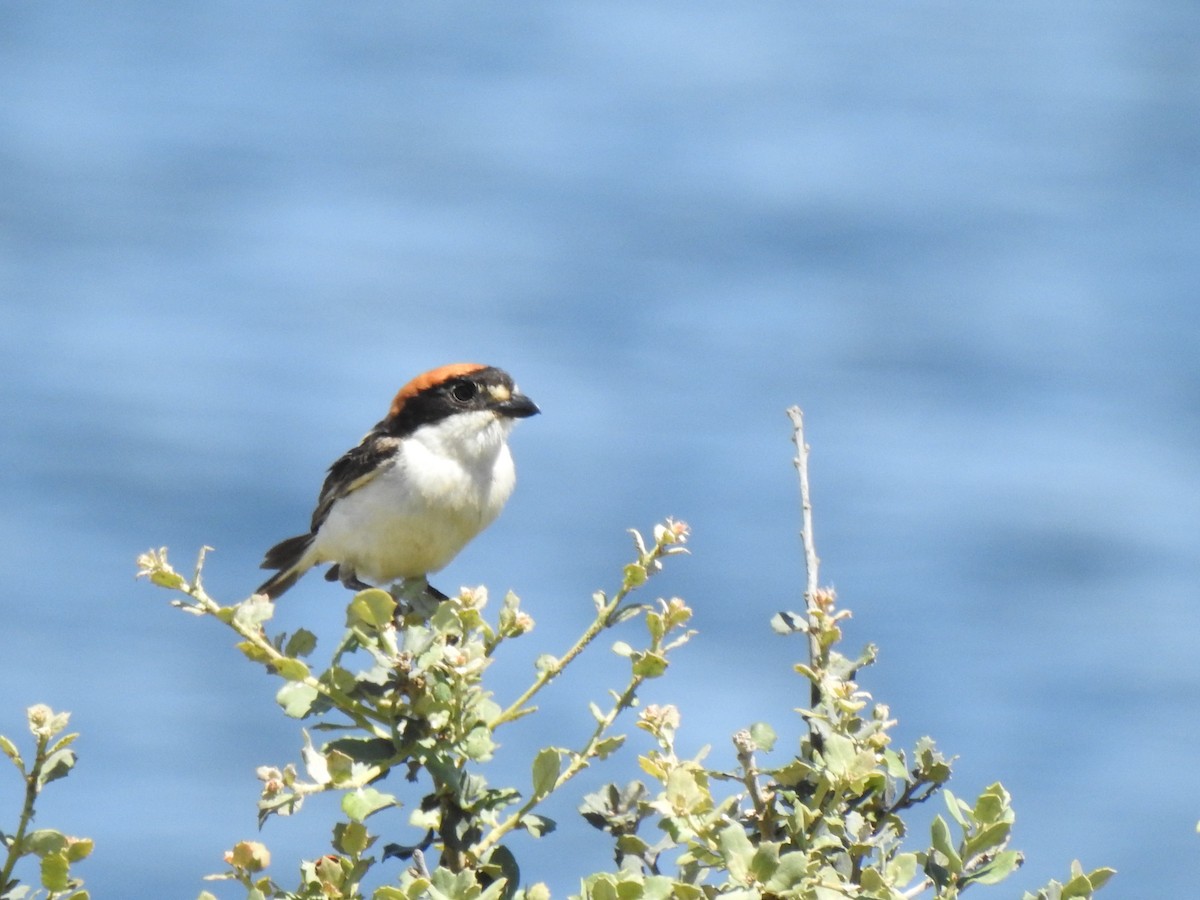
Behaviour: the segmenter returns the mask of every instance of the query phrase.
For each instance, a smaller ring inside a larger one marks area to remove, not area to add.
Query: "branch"
[[[817,617],[824,612],[818,599],[819,581],[819,558],[816,552],[813,531],[813,518],[808,473],[808,460],[809,448],[804,438],[802,410],[796,405],[786,410],[793,426],[793,442],[798,450],[794,462],[798,471],[802,508],[802,536],[807,576],[805,594],[805,602],[808,625],[807,631],[809,646],[810,665],[817,674],[825,668],[825,656],[819,636],[821,630]],[[810,691],[810,707],[815,711],[822,699],[818,679],[812,679]]]
[[[793,460],[798,472],[802,506],[802,536],[805,555],[807,578],[805,595],[807,604],[811,607],[819,585],[819,559],[816,553],[813,532],[812,509],[808,473],[808,462],[809,446],[805,443],[803,427],[803,412],[798,406],[788,408],[787,413],[793,425],[793,442],[797,448],[797,457]]]
[[[28,772],[22,772],[25,783],[24,800],[16,833],[11,837],[8,854],[0,874],[0,892],[9,885],[16,863],[25,851],[25,841],[27,829],[34,816],[35,804],[38,794],[38,782],[46,757],[46,751],[50,738],[49,734],[39,734],[37,739],[34,763]]]
[[[552,787],[544,794],[531,796],[520,808],[498,824],[470,850],[478,860],[504,836],[520,825],[523,819],[548,797],[585,769],[596,754],[598,746],[621,712],[633,705],[637,690],[646,678],[635,674],[621,695],[616,699],[612,708],[599,722],[582,750],[570,754],[571,760],[556,778]]]
[[[647,550],[641,536],[636,530],[632,531],[638,551],[638,560],[626,567],[622,586],[611,600],[607,600],[603,592],[596,593],[597,616],[585,631],[566,653],[541,669],[534,681],[512,704],[488,724],[492,729],[533,712],[535,708],[526,708],[526,704],[551,681],[605,629],[622,620],[625,610],[620,607],[625,598],[661,568],[661,558],[687,550],[681,546],[688,538],[687,524],[668,519],[665,524],[656,526],[654,530],[655,544]]]
[[[271,602],[258,594],[232,607],[223,607],[208,594],[202,583],[202,571],[208,547],[201,547],[193,577],[189,582],[169,565],[165,547],[156,551],[152,550],[138,557],[138,577],[145,577],[158,586],[177,591],[191,599],[192,603],[174,599],[172,605],[195,615],[211,615],[234,630],[256,652],[251,654],[242,648],[244,654],[255,661],[265,663],[281,675],[286,672],[285,680],[301,683],[328,700],[358,727],[378,738],[391,739],[390,721],[386,717],[367,709],[333,685],[312,676],[304,663],[292,659],[275,647],[263,632],[261,622],[271,616]],[[266,611],[261,613],[254,607],[259,603]]]

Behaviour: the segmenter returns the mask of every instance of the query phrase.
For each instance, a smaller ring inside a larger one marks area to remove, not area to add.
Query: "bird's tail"
[[[275,569],[280,570],[256,589],[255,593],[262,594],[273,600],[288,590],[310,567],[312,563],[306,563],[304,559],[315,537],[314,532],[285,539],[268,550],[261,565],[265,569]]]

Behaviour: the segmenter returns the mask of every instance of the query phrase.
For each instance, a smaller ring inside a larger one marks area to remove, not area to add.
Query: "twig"
[[[808,459],[809,447],[804,439],[802,410],[798,407],[793,406],[786,411],[793,424],[793,442],[796,446],[798,454],[794,461],[798,471],[802,505],[802,535],[805,557],[807,577],[806,590],[806,604],[811,607],[819,585],[819,559],[816,553],[813,532],[812,509],[808,475]]]
[[[570,649],[553,663],[542,669],[528,689],[490,723],[489,728],[494,728],[532,713],[534,709],[525,706],[543,687],[558,676],[568,664],[584,650],[608,625],[609,618],[624,598],[626,592],[622,592],[600,610],[595,619]]]
[[[931,878],[926,877],[915,885],[900,893],[900,896],[906,900],[913,900],[935,885]]]
[[[771,830],[767,815],[767,804],[758,780],[759,774],[754,756],[754,751],[757,745],[748,729],[743,729],[733,735],[733,741],[737,755],[737,759],[743,773],[742,782],[745,786],[754,808],[754,815],[757,820],[759,835],[764,840],[771,840]]]
[[[25,849],[25,840],[27,828],[34,818],[35,804],[39,791],[39,780],[46,758],[46,752],[51,738],[50,734],[37,735],[37,739],[34,763],[28,772],[21,770],[25,783],[24,799],[17,830],[9,842],[9,850],[3,868],[0,872],[0,891],[4,891],[9,884],[15,866]]]
[[[687,552],[681,545],[687,540],[687,524],[668,520],[665,526],[656,526],[655,543],[647,552],[639,533],[634,532],[639,552],[639,559],[628,568],[640,568],[643,574],[641,580],[626,579],[622,586],[612,598],[597,604],[597,616],[576,642],[560,657],[539,671],[531,686],[488,724],[493,728],[532,713],[537,708],[526,706],[539,691],[553,680],[593,641],[605,630],[613,625],[624,608],[622,602],[659,568],[663,558],[674,553]],[[603,593],[596,595],[603,599]]]
[[[797,455],[793,462],[798,470],[802,509],[802,537],[807,577],[805,595],[806,612],[809,626],[807,630],[811,666],[816,674],[824,668],[817,616],[821,611],[817,599],[819,583],[819,560],[815,548],[811,499],[808,475],[808,456],[809,448],[804,439],[802,410],[796,405],[786,410],[793,426],[793,441],[797,448]],[[821,700],[821,691],[816,679],[811,682],[811,708],[815,710]]]
[[[267,663],[277,670],[293,661],[272,644],[258,624],[251,624],[239,618],[238,611],[248,603],[255,602],[254,598],[232,607],[223,607],[207,593],[202,582],[202,571],[206,554],[211,548],[201,547],[191,582],[178,574],[168,563],[166,547],[150,551],[138,557],[139,577],[146,576],[154,584],[183,594],[193,600],[190,604],[180,600],[173,600],[172,605],[195,615],[211,615],[231,628],[257,651],[256,661]],[[325,697],[358,727],[378,738],[391,739],[393,723],[384,715],[367,709],[333,685],[311,675],[305,665],[303,677],[290,677],[289,681],[302,683],[317,694]]]
[[[520,825],[522,820],[544,800],[588,767],[598,745],[621,712],[633,705],[637,690],[645,680],[645,676],[633,675],[625,690],[616,699],[612,708],[599,722],[582,750],[570,754],[571,760],[559,774],[551,788],[543,795],[532,796],[515,812],[499,823],[470,849],[474,857],[479,859],[504,836]]]

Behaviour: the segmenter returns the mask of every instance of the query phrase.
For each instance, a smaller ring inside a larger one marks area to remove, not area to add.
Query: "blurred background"
[[[239,657],[227,632],[169,609],[167,595],[132,579],[136,554],[166,544],[181,571],[209,543],[208,589],[229,604],[258,585],[262,550],[305,527],[325,468],[381,417],[401,383],[436,364],[470,359],[506,367],[545,411],[514,433],[520,484],[505,514],[434,582],[516,590],[538,624],[496,667],[498,698],[516,697],[539,654],[561,652],[590,619],[592,590],[614,586],[630,551],[625,531],[675,515],[693,525],[692,556],[673,562],[645,596],[684,596],[700,633],[643,699],[681,707],[681,749],[732,766],[731,732],[762,719],[781,732],[776,764],[794,752],[806,688],[789,669],[805,645],[770,633],[769,616],[803,603],[798,500],[786,406],[806,409],[821,572],[851,610],[846,652],[875,641],[882,657],[861,682],[899,718],[899,744],[930,734],[957,762],[952,790],[967,798],[999,779],[1012,793],[1026,866],[994,894],[1009,897],[1067,873],[1071,859],[1121,870],[1104,897],[1189,897],[1199,874],[1197,740],[1200,736],[1200,418],[1200,115],[1200,6],[1185,1],[797,3],[246,4],[7,4],[0,8],[0,635],[0,733],[24,735],[24,708],[37,701],[72,711],[81,763],[67,782],[50,786],[37,824],[96,838],[96,854],[78,868],[97,897],[193,898],[234,841],[255,837],[256,766],[298,759],[299,727],[276,710],[273,681]],[[585,705],[618,684],[624,664],[602,646],[546,694],[542,715],[512,728],[488,776],[524,785],[535,746],[578,746],[592,724]],[[564,896],[608,860],[601,839],[573,815],[581,794],[610,779],[634,779],[640,732],[623,756],[588,774],[551,810],[560,832],[513,843],[526,875]],[[310,577],[279,604],[277,626],[313,628],[328,647],[340,633],[348,594]],[[281,881],[326,846],[332,803],[264,828]],[[14,827],[19,793],[13,772],[0,776],[0,828]]]

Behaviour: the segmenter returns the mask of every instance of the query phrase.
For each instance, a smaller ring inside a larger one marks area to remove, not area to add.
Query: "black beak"
[[[539,414],[540,410],[535,403],[523,394],[515,393],[507,400],[497,405],[497,410],[504,415],[513,418],[524,418]]]

